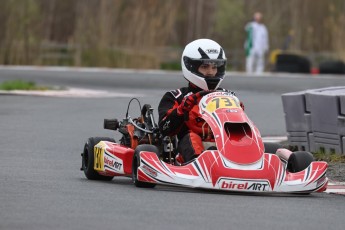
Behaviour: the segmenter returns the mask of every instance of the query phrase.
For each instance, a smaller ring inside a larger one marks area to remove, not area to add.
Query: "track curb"
[[[331,181],[333,180],[329,181],[327,188],[325,192],[326,193],[332,194],[345,195],[345,182]]]

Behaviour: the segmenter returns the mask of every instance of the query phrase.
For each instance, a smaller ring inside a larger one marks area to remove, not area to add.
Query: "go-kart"
[[[230,191],[257,192],[280,192],[308,194],[312,192],[322,192],[326,190],[328,182],[326,175],[327,163],[322,161],[315,161],[311,153],[304,151],[292,152],[287,149],[267,143],[263,143],[260,132],[241,107],[238,98],[229,92],[215,92],[204,95],[198,104],[201,117],[211,128],[214,139],[214,145],[207,149],[196,158],[189,162],[179,160],[177,149],[177,139],[173,137],[163,137],[154,119],[153,110],[150,105],[144,105],[138,118],[133,119],[129,116],[127,111],[126,118],[121,121],[114,119],[104,119],[104,129],[117,130],[123,135],[118,144],[114,139],[106,137],[91,137],[85,144],[82,156],[82,169],[88,179],[99,180],[110,180],[115,176],[130,176],[136,187],[153,187],[158,184]]]

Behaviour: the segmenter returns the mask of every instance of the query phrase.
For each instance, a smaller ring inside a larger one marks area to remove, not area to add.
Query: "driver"
[[[159,126],[161,133],[165,136],[173,136],[177,135],[178,141],[178,150],[186,163],[196,157],[205,150],[203,141],[214,141],[211,130],[208,125],[201,117],[199,113],[198,103],[200,99],[206,91],[223,90],[223,89],[218,88],[224,78],[226,66],[226,59],[224,51],[220,45],[214,41],[209,39],[198,39],[188,44],[184,50],[181,59],[182,71],[185,78],[188,82],[188,86],[165,93],[159,104],[158,110],[159,114]],[[235,94],[231,91],[225,90],[226,91]]]

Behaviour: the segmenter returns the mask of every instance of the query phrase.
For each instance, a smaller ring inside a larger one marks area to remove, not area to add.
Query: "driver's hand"
[[[200,92],[193,94],[191,94],[187,96],[185,96],[181,103],[177,108],[177,113],[180,115],[182,115],[186,113],[189,113],[192,109],[199,101],[202,97],[209,93],[214,92],[212,91],[200,91]]]
[[[236,96],[235,92],[232,91],[227,89],[221,89],[223,90],[219,90],[221,91],[229,93],[234,96]]]

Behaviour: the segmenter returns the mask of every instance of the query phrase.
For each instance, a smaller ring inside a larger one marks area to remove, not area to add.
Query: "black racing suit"
[[[161,133],[165,136],[172,136],[177,135],[178,141],[178,149],[179,153],[183,156],[184,161],[189,161],[204,151],[204,147],[202,141],[210,137],[212,134],[211,130],[208,125],[201,117],[199,113],[198,105],[195,105],[192,110],[189,114],[179,115],[177,112],[177,108],[180,104],[185,96],[201,91],[201,89],[190,84],[186,87],[175,90],[167,92],[165,94],[161,100],[158,108],[159,116],[159,126]]]

